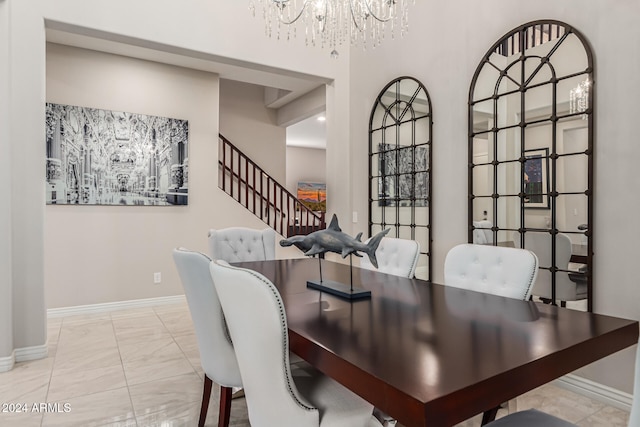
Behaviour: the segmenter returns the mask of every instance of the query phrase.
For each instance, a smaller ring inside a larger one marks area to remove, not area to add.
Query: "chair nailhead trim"
[[[244,270],[258,279],[267,286],[274,296],[278,305],[278,309],[280,317],[280,321],[282,329],[282,336],[284,337],[282,346],[283,354],[283,367],[285,375],[287,389],[289,393],[298,406],[308,411],[318,411],[319,408],[311,407],[300,401],[293,389],[292,384],[292,378],[289,365],[288,364],[289,348],[288,339],[288,331],[284,306],[278,291],[272,283],[250,270]]]

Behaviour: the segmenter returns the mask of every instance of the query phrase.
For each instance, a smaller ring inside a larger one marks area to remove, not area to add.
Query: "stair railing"
[[[317,213],[311,210],[222,135],[219,135],[219,175],[218,184],[220,188],[280,234],[286,237],[294,235],[305,235],[325,228],[325,216],[324,212]]]

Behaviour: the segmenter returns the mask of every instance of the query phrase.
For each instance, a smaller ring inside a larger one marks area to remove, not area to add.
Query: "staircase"
[[[324,212],[316,213],[310,209],[223,136],[219,134],[219,175],[218,184],[221,189],[284,237],[289,237],[295,235],[305,235],[326,228]]]

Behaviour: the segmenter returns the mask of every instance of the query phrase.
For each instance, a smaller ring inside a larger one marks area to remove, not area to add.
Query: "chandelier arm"
[[[321,22],[321,32],[324,32],[327,24],[327,18],[329,14],[329,2],[327,1],[325,1],[325,7],[324,16]]]
[[[310,0],[304,0],[303,4],[300,9],[299,13],[292,19],[288,21],[284,19],[283,18],[282,13],[278,13],[278,20],[282,23],[286,25],[290,25],[296,23],[300,18],[304,12],[306,7],[312,1]]]
[[[371,7],[371,1],[369,0],[365,0],[364,3],[366,7],[369,14],[375,19],[380,22],[384,23],[389,21],[393,19],[394,16],[390,16],[387,18],[381,18],[376,15]]]
[[[355,27],[358,31],[362,31],[360,26],[356,19],[356,14],[354,8],[354,0],[349,0],[350,13],[351,15],[352,21]]]

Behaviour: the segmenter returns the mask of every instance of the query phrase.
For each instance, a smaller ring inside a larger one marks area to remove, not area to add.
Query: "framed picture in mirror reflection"
[[[525,158],[523,178],[524,182],[524,208],[549,209],[549,183],[548,179],[549,171],[549,152],[548,148],[525,150]]]
[[[428,206],[428,181],[429,177],[428,162],[428,146],[399,146],[381,143],[378,145],[379,155],[379,170],[381,174],[378,178],[378,206],[398,206],[405,207],[409,206],[422,207]]]

